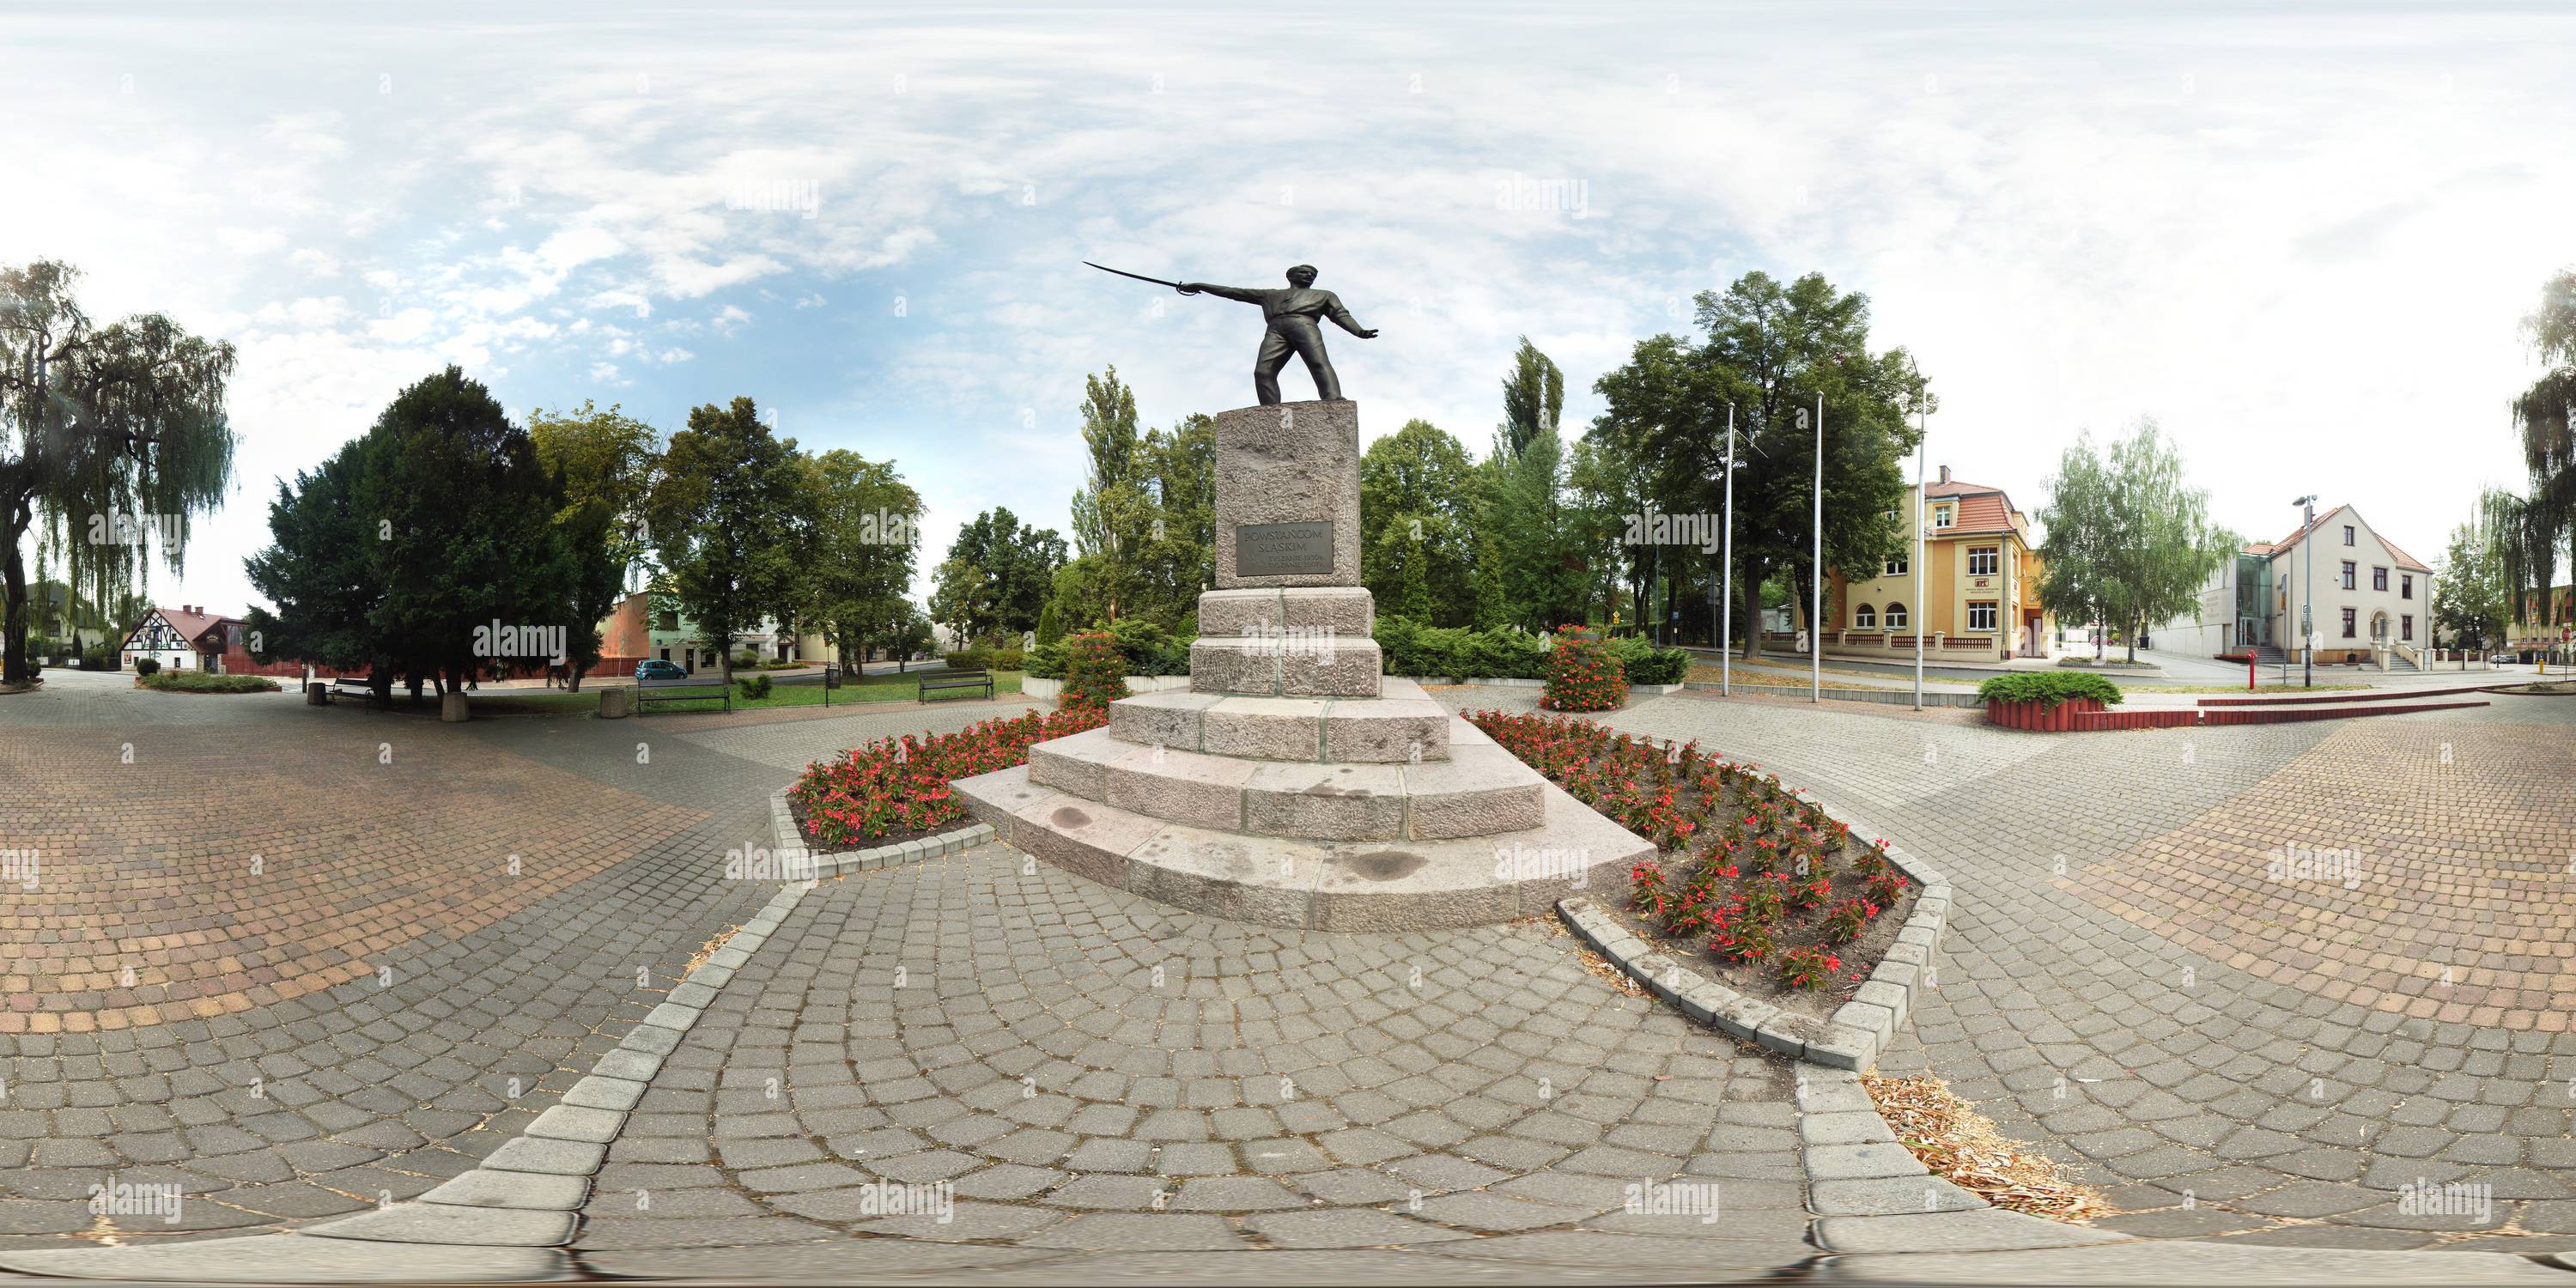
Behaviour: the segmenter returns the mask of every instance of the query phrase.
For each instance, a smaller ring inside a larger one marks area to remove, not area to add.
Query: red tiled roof
[[[185,612],[179,609],[162,607],[154,609],[185,639],[194,641],[208,628],[224,620],[220,615]]]

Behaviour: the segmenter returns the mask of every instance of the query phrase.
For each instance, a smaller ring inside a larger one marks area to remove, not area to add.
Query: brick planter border
[[[1852,999],[1834,1012],[1821,1036],[1808,1040],[1793,1033],[1777,1007],[1682,969],[1678,963],[1650,948],[1614,916],[1581,897],[1560,901],[1558,913],[1575,932],[1641,985],[1694,1020],[1785,1055],[1838,1070],[1869,1070],[1910,1016],[1916,988],[1932,986],[1934,959],[1947,922],[1953,887],[1940,873],[1891,844],[1884,847],[1889,859],[1920,888],[1899,936]],[[1807,797],[1860,835],[1862,824]]]
[[[885,846],[813,856],[815,877],[832,877],[855,871],[879,868],[960,851],[994,839],[994,830],[990,824],[975,823],[940,834]],[[796,826],[787,799],[785,787],[774,791],[770,799],[776,853],[799,854],[808,849]]]

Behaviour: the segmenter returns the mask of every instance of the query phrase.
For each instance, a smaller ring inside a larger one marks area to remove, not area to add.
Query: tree
[[[568,631],[569,688],[578,691],[582,677],[601,660],[599,623],[611,613],[633,579],[645,571],[651,554],[642,509],[658,460],[658,434],[650,426],[624,415],[616,404],[602,412],[587,399],[577,411],[566,413],[535,412],[527,428],[540,462],[559,477],[565,493],[565,503],[554,516],[575,560],[572,618]]]
[[[1140,431],[1133,390],[1120,382],[1113,365],[1104,376],[1086,376],[1086,395],[1081,410],[1082,434],[1090,457],[1084,486],[1074,494],[1071,507],[1074,542],[1077,555],[1096,564],[1095,589],[1104,596],[1099,605],[1105,621],[1116,621],[1129,587],[1128,544],[1134,530],[1129,526],[1141,504],[1134,475]]]
[[[1035,630],[1054,591],[1059,570],[1065,563],[1065,542],[1054,530],[1025,527],[1007,507],[997,507],[964,524],[937,572],[930,616],[951,629],[963,645],[1005,631],[1016,633]]]
[[[1361,575],[1381,611],[1434,626],[1455,627],[1473,624],[1475,613],[1471,530],[1476,470],[1459,440],[1426,421],[1414,419],[1397,432],[1373,442],[1360,459]]]
[[[2482,518],[2497,543],[2510,604],[2532,606],[2528,620],[2540,626],[2559,625],[2557,597],[2551,593],[2562,542],[2567,543],[2568,565],[2576,568],[2576,268],[2559,272],[2544,284],[2540,306],[2521,324],[2545,373],[2508,406],[2519,435],[2529,477],[2527,498],[2493,490],[2482,499]]]
[[[1541,436],[1556,437],[1562,413],[1564,382],[1562,371],[1524,335],[1520,339],[1512,369],[1503,380],[1504,411],[1498,441],[1505,446],[1507,455],[1518,455]]]
[[[914,575],[919,544],[920,498],[888,462],[872,462],[852,451],[836,449],[814,457],[801,457],[804,514],[813,537],[798,617],[819,624],[844,667],[863,662],[870,635],[891,635],[912,610],[906,598]]]
[[[245,568],[253,588],[274,607],[250,606],[245,624],[264,656],[322,664],[344,671],[370,666],[379,694],[390,693],[394,659],[370,617],[382,593],[372,561],[380,529],[360,500],[361,481],[381,441],[364,436],[349,441],[312,471],[299,471],[292,483],[280,481],[268,515],[272,544],[246,559]]]
[[[2185,487],[2180,456],[2161,437],[2152,419],[2142,419],[2133,434],[2112,444],[2106,458],[2097,454],[2088,433],[2063,453],[2059,473],[2050,480],[2050,500],[2038,513],[2048,532],[2040,552],[2046,570],[2038,594],[2047,610],[2065,618],[2090,617],[2122,631],[2134,662],[2137,638],[2148,626],[2194,610],[2208,576],[2243,544],[2236,535],[2208,523],[2206,490]]]
[[[68,559],[68,583],[90,586],[94,602],[107,603],[145,581],[154,544],[173,575],[182,571],[192,516],[215,509],[229,485],[235,441],[224,407],[236,356],[231,345],[194,336],[159,314],[138,315],[96,328],[73,297],[76,270],[55,261],[37,261],[22,268],[0,268],[0,685],[24,685],[31,596],[23,553],[25,538],[39,522]],[[117,536],[140,530],[148,540],[92,540],[102,526]]]
[[[1619,439],[1633,457],[1657,463],[1648,493],[1665,513],[1720,514],[1729,407],[1733,408],[1744,464],[1736,481],[1735,583],[1750,656],[1759,656],[1759,586],[1782,573],[1811,587],[1818,572],[1811,550],[1817,428],[1811,419],[1820,397],[1823,405],[1823,506],[1826,567],[1871,567],[1905,546],[1907,525],[1886,515],[1902,509],[1907,488],[1901,464],[1919,438],[1910,418],[1936,405],[1903,348],[1870,353],[1868,299],[1859,293],[1839,293],[1818,273],[1785,284],[1754,271],[1725,288],[1696,296],[1696,319],[1708,338],[1699,344],[1666,334],[1638,343],[1629,362],[1595,383],[1608,405],[1592,432]],[[1803,586],[1794,598],[1802,617],[1811,601]]]
[[[1492,559],[1506,614],[1501,624],[1542,632],[1584,615],[1586,573],[1583,564],[1583,536],[1570,521],[1567,502],[1564,442],[1552,433],[1535,437],[1519,452],[1509,452],[1507,439],[1498,432],[1494,452],[1477,466],[1476,524],[1490,546],[1478,550],[1479,559]]]
[[[799,566],[804,546],[804,469],[794,461],[794,440],[779,440],[760,421],[752,398],[735,397],[728,406],[703,405],[691,411],[686,429],[672,435],[645,506],[653,544],[678,605],[698,624],[701,645],[716,652],[723,681],[730,685],[734,636],[753,628],[763,617],[791,620],[801,581]]]
[[[2455,527],[2435,578],[2435,594],[2432,613],[2435,630],[2449,630],[2456,645],[2485,653],[2491,642],[2507,638],[2514,618],[2512,599],[2504,575],[2502,550],[2495,531],[2487,524],[2484,504],[2469,522]]]

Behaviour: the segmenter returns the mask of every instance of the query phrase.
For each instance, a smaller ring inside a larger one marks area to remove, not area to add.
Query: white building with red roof
[[[2205,585],[2197,611],[2155,627],[2148,637],[2157,650],[2239,657],[2250,651],[2268,661],[2300,661],[2301,608],[2312,603],[2317,663],[2362,663],[2400,670],[2416,669],[2431,632],[2432,569],[2375,531],[2353,506],[2342,504],[2277,541],[2249,543],[2239,557],[2224,562]]]

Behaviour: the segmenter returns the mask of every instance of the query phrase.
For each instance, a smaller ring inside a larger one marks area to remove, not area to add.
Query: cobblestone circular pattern
[[[1544,921],[1425,936],[1332,935],[1248,927],[1181,913],[989,846],[958,856],[830,881],[803,902],[675,1052],[614,1148],[576,1246],[584,1250],[823,1239],[853,1233],[1106,1251],[1384,1246],[1545,1231],[1619,1231],[1735,1243],[1747,1266],[1797,1260],[1805,1218],[1795,1155],[1791,1065],[1730,1043],[1591,974],[1572,939]],[[1727,1222],[1627,1213],[1632,1187],[1677,1181],[1719,1184]],[[872,1216],[869,1184],[953,1182],[955,1219]]]

